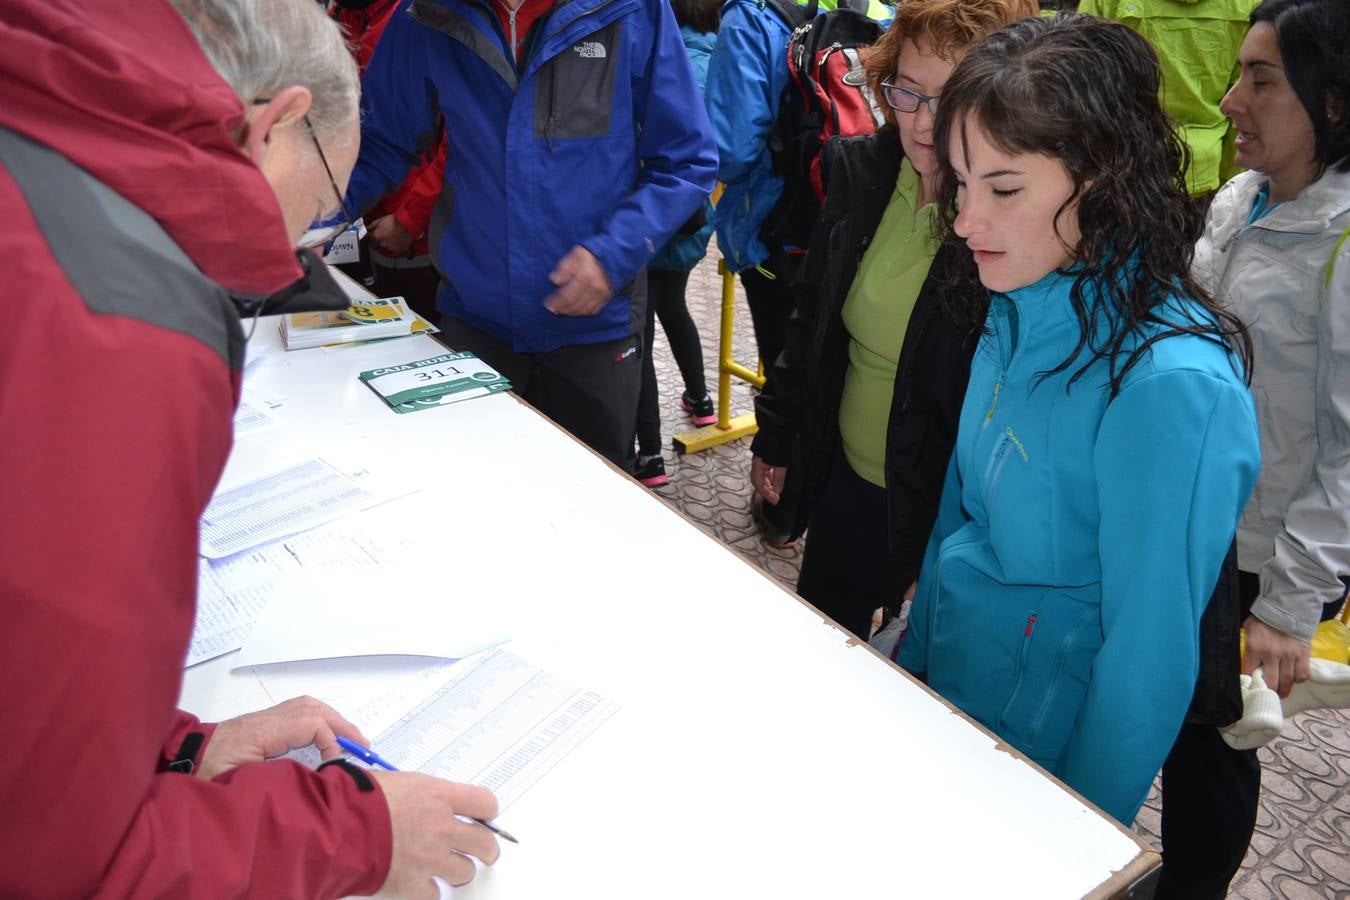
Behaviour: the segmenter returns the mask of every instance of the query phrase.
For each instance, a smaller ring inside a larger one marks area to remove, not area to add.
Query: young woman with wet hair
[[[1017,22],[970,52],[945,85],[934,133],[942,174],[938,199],[948,245],[958,246],[951,296],[959,303],[975,279],[993,294],[975,354],[954,451],[899,660],[952,702],[1123,823],[1132,822],[1182,723],[1196,683],[1200,622],[1259,467],[1255,414],[1246,381],[1249,347],[1242,325],[1213,301],[1188,272],[1201,222],[1186,194],[1182,148],[1158,102],[1159,64],[1147,42],[1124,26],[1077,15]]]

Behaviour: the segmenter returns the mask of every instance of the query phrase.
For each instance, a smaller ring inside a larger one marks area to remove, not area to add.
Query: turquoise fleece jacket
[[[1182,724],[1198,674],[1198,625],[1260,467],[1254,402],[1227,349],[1197,336],[1174,336],[1157,342],[1128,374],[1118,395],[1110,398],[1106,363],[1099,362],[1070,386],[1078,365],[1044,378],[1074,348],[1080,331],[1068,297],[1073,277],[1055,272],[1033,285],[993,299],[986,332],[977,349],[938,517],[927,551],[899,660],[908,671],[925,675],[931,687],[1122,823],[1132,823]],[[1204,311],[1191,301],[1174,298],[1165,305],[1171,321],[1198,320]]]

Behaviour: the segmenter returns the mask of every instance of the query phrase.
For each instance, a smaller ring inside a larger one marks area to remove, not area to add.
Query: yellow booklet
[[[287,314],[281,317],[281,331],[286,350],[293,350],[335,344],[402,336],[426,330],[427,323],[406,307],[402,297],[369,300],[340,311],[325,311]]]

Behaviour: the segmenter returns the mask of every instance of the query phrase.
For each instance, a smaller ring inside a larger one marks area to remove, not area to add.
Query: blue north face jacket
[[[362,147],[348,192],[351,207],[362,211],[401,182],[420,151],[432,145],[444,121],[448,144],[444,187],[428,229],[433,258],[445,281],[438,296],[438,309],[512,344],[516,352],[546,352],[565,346],[618,340],[645,327],[645,266],[713,189],[717,155],[703,103],[670,7],[665,0],[559,0],[531,31],[519,69],[491,4],[477,0],[415,0],[388,25],[364,79]],[[599,314],[589,317],[555,316],[543,303],[555,289],[548,277],[562,257],[578,243],[597,256],[617,294]]]

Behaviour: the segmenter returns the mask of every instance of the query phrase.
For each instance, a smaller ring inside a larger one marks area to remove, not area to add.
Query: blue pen
[[[391,771],[399,771],[396,767],[370,749],[342,736],[337,736],[336,740],[344,750],[371,766],[376,766]],[[516,844],[520,843],[513,835],[491,822],[474,817],[464,816],[482,826],[506,840]]]

